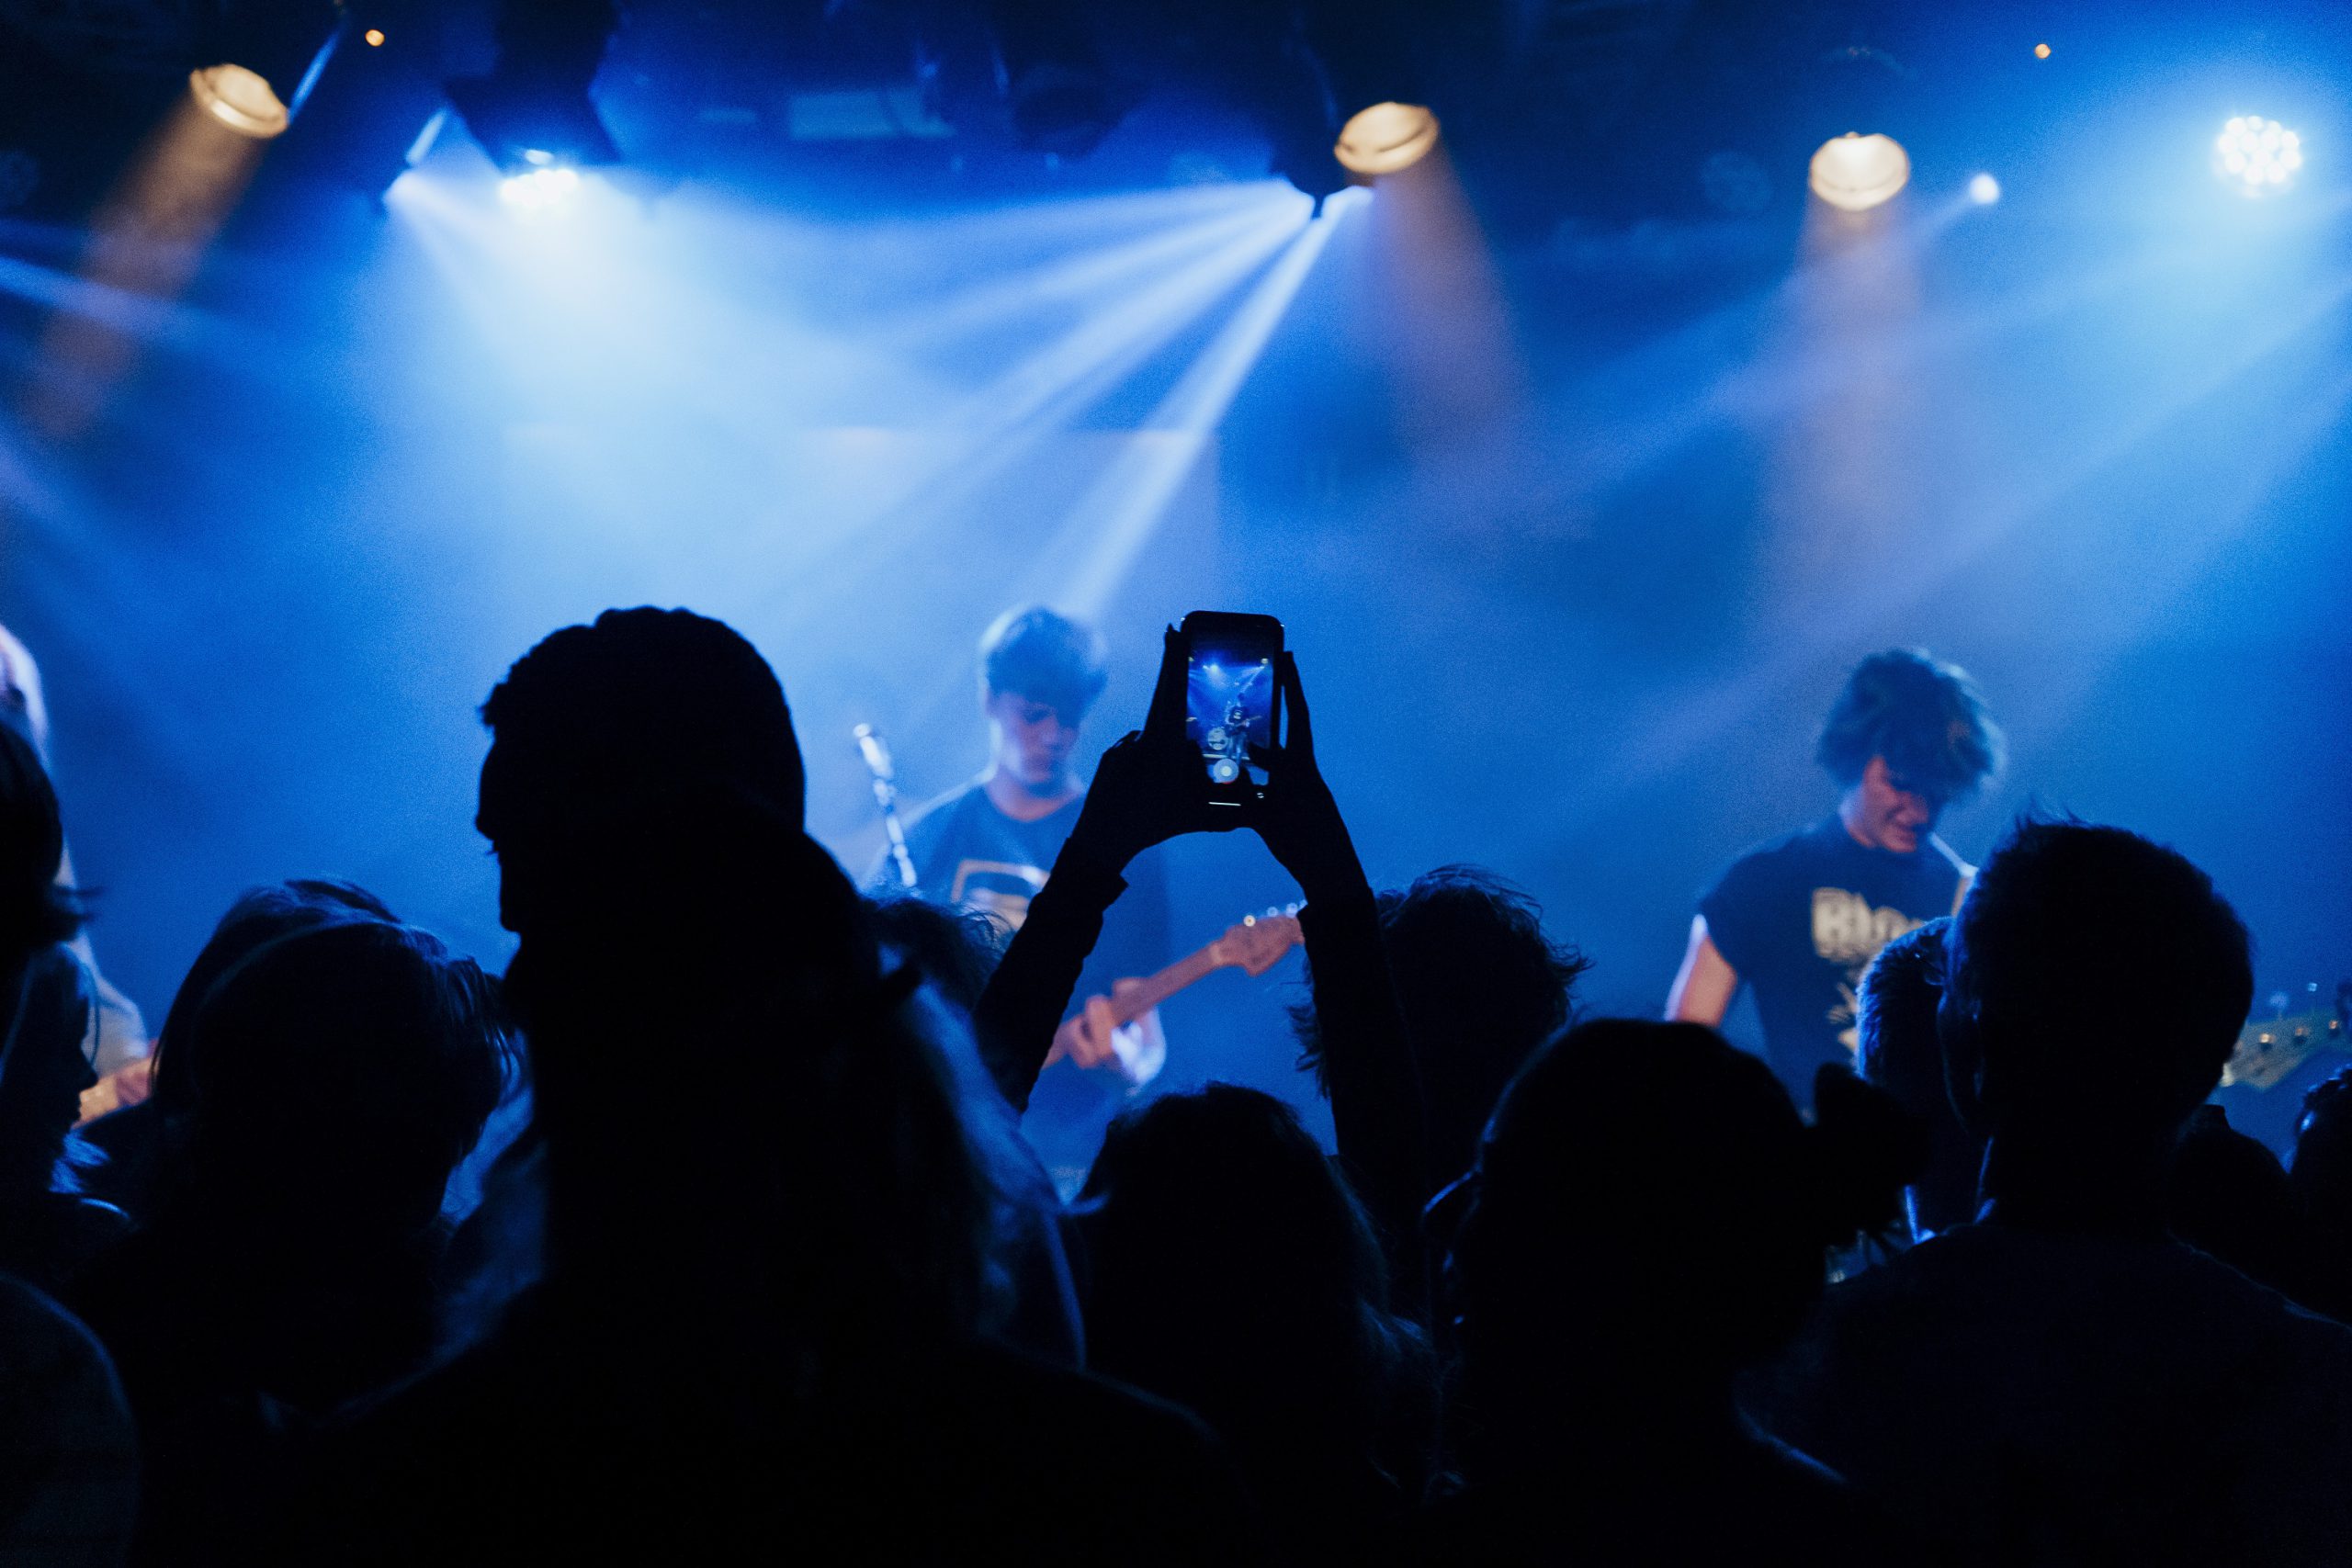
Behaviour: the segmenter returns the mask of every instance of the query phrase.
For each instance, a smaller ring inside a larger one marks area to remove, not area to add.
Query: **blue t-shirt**
[[[1765,1034],[1768,1061],[1802,1109],[1811,1107],[1814,1071],[1824,1063],[1855,1064],[1856,988],[1867,966],[1887,942],[1928,920],[1952,913],[1967,867],[1941,840],[1930,835],[1917,852],[1900,854],[1864,846],[1834,816],[1749,852],[1734,863],[1699,905],[1715,948],[1754,994]]]

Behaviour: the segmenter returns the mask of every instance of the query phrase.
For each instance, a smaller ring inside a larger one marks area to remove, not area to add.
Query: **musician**
[[[987,911],[1011,931],[1018,929],[1078,818],[1086,788],[1075,768],[1081,727],[1107,682],[1102,639],[1093,628],[1041,605],[1010,609],[991,625],[979,644],[979,700],[989,736],[989,763],[973,782],[926,805],[906,826],[908,851],[923,897]],[[1146,853],[1128,866],[1128,890],[1109,913],[1101,942],[1080,981],[1078,996],[1114,995],[1116,982],[1152,975],[1172,959],[1166,878],[1157,854]],[[1081,1032],[1078,1065],[1105,1068],[1133,1088],[1148,1083],[1165,1061],[1165,1040],[1155,1010],[1102,1043]],[[1073,1085],[1069,1069],[1057,1069],[1041,1081],[1032,1112],[1032,1136],[1051,1141],[1036,1122],[1092,1124],[1102,1090]],[[899,886],[887,853],[868,880],[884,892]],[[1069,1151],[1084,1140],[1074,1133]]]
[[[1857,985],[1871,960],[1887,942],[1957,908],[1973,872],[1932,829],[1944,807],[1980,787],[2000,766],[2004,739],[1966,673],[1915,649],[1872,654],[1854,669],[1825,723],[1815,756],[1842,791],[1834,814],[1741,855],[1702,898],[1668,1003],[1668,1018],[1719,1025],[1742,983],[1752,988],[1764,1030],[1768,1061],[1801,1107],[1810,1108],[1815,1070],[1825,1062],[1854,1063]]]

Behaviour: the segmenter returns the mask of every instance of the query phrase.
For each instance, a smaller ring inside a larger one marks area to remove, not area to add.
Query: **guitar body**
[[[1170,998],[1217,969],[1233,967],[1255,977],[1267,972],[1304,939],[1295,906],[1245,918],[1216,940],[1146,979],[1119,981],[1110,997],[1094,996],[1059,1027],[1046,1065],[1066,1057],[1087,1068],[1103,1066],[1118,1059],[1113,1042],[1114,1031],[1143,1017]]]

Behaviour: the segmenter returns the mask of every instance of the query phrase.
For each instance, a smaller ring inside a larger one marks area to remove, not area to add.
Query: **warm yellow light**
[[[380,47],[386,40],[386,34],[379,28],[369,28],[363,35],[366,42],[371,47]]]
[[[1439,119],[1429,107],[1385,101],[1359,111],[1347,121],[1333,150],[1338,162],[1353,174],[1376,175],[1398,173],[1421,160],[1436,145],[1440,131]]]
[[[2035,44],[2033,52],[2038,59],[2049,59],[2052,54],[2052,46],[2045,41]]]
[[[213,118],[242,135],[255,139],[273,138],[287,130],[289,113],[264,76],[241,65],[224,63],[192,71],[189,81],[192,96]]]
[[[1825,142],[1813,157],[1808,174],[1811,190],[1823,200],[1846,211],[1860,211],[1874,208],[1894,197],[1906,184],[1911,171],[1907,154],[1898,142],[1884,135],[1850,132]]]

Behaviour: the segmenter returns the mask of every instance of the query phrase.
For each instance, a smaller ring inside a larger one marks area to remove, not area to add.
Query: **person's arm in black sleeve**
[[[1183,708],[1187,660],[1184,641],[1172,627],[1166,633],[1162,665],[1144,730],[1125,736],[1104,754],[1073,830],[974,1011],[974,1029],[985,1063],[1011,1105],[1024,1111],[1083,966],[1101,934],[1103,914],[1126,888],[1124,869],[1143,850],[1185,832],[1229,829],[1238,825],[1209,804],[1205,770],[1183,739]]]
[[[1398,1304],[1408,1314],[1426,1320],[1428,1269],[1420,1237],[1420,1213],[1430,1190],[1420,1086],[1401,1023],[1380,937],[1377,906],[1349,833],[1316,763],[1310,720],[1292,656],[1284,652],[1279,666],[1291,733],[1270,762],[1271,782],[1253,825],[1306,896],[1302,920],[1340,1157],[1378,1226],[1390,1257]]]

